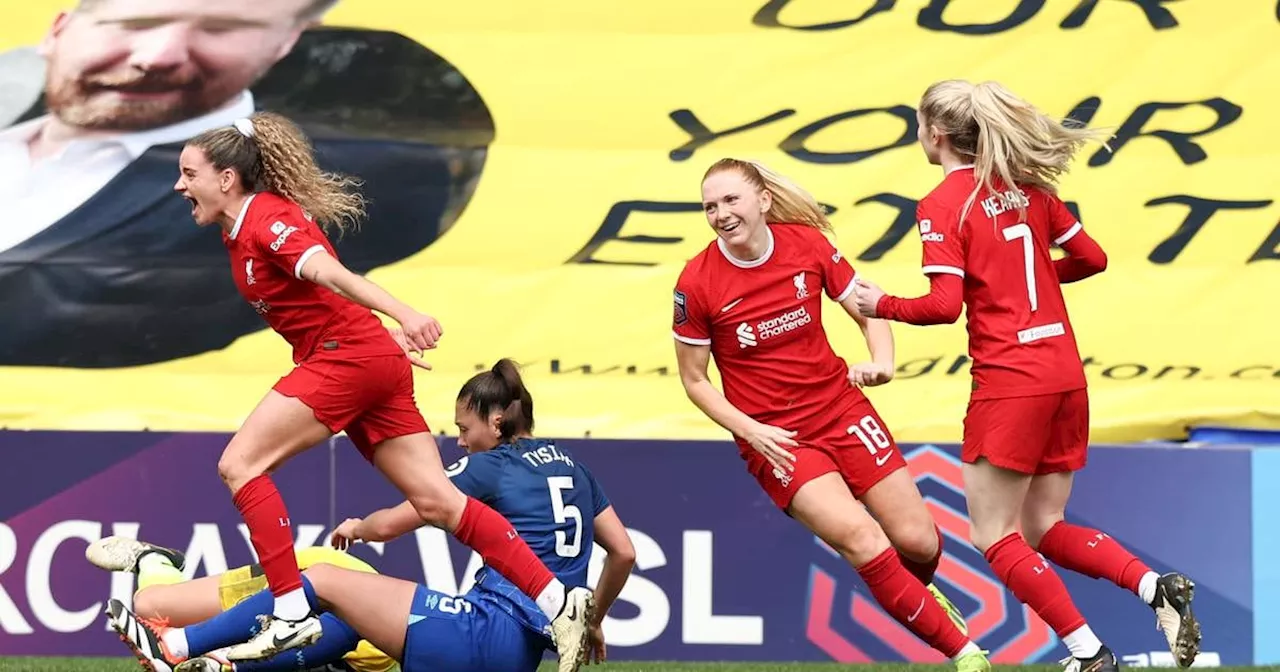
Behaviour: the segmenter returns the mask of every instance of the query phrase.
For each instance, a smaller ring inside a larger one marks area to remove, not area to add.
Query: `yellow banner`
[[[914,144],[914,107],[926,85],[941,78],[997,79],[1052,114],[1075,116],[1117,130],[1113,153],[1091,149],[1079,157],[1061,190],[1111,257],[1106,273],[1065,289],[1088,372],[1096,442],[1181,437],[1193,423],[1280,428],[1280,355],[1276,292],[1280,289],[1279,171],[1274,128],[1280,113],[1280,53],[1274,47],[1275,3],[1176,3],[1055,0],[860,2],[761,0],[598,2],[344,0],[324,17],[325,25],[398,33],[440,56],[477,91],[494,129],[470,196],[449,203],[462,213],[419,251],[369,270],[368,277],[443,323],[445,335],[429,373],[418,373],[418,402],[434,428],[450,430],[454,394],[467,377],[505,355],[519,360],[538,403],[538,429],[543,435],[633,438],[724,438],[686,399],[674,370],[670,288],[685,262],[713,238],[697,206],[701,173],[723,155],[760,159],[805,186],[833,209],[838,245],[858,270],[900,296],[924,291],[913,204],[942,178]],[[274,381],[290,369],[289,349],[275,333],[258,330],[224,348],[142,365],[98,369],[12,366],[0,369],[0,425],[13,428],[233,430]],[[897,327],[898,379],[868,393],[900,441],[958,440],[969,389],[963,323],[946,327]],[[0,27],[0,49],[6,58],[39,41],[62,3],[28,1]],[[838,352],[852,362],[867,357],[857,328],[830,302],[824,320]],[[195,11],[254,3],[150,0]],[[100,0],[133,11],[144,0]],[[0,313],[0,326],[31,318]],[[194,226],[181,216],[168,224],[175,231]]]

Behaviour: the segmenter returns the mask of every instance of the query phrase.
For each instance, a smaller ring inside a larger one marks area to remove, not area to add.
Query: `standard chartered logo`
[[[812,315],[808,313],[806,307],[801,307],[795,310],[757,324],[756,328],[759,338],[763,340],[795,330],[812,322]]]
[[[740,323],[736,330],[740,348],[755,347],[761,341],[793,331],[811,323],[813,319],[811,315],[804,306],[797,309],[758,323],[753,327],[747,323]]]

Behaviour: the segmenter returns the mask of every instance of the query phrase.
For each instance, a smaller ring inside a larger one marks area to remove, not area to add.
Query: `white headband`
[[[253,138],[255,134],[253,123],[249,118],[239,118],[234,121],[233,125],[244,137]]]

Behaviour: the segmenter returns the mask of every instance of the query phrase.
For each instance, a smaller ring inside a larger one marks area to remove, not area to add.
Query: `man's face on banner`
[[[48,63],[45,90],[47,108],[66,124],[89,129],[120,131],[143,130],[175,123],[214,110],[249,87],[290,50],[308,21],[299,14],[313,5],[307,0],[89,0],[73,12],[60,14],[40,48]]]

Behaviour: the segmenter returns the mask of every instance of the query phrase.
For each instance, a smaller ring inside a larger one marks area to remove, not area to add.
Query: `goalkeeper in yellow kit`
[[[112,537],[93,543],[85,553],[90,562],[102,567],[121,567],[136,574],[138,586],[133,598],[133,610],[137,617],[167,628],[181,628],[207,620],[265,589],[268,583],[258,564],[233,568],[221,574],[190,580],[183,579],[184,555],[175,550],[119,537]],[[361,638],[354,649],[345,654],[340,664],[330,664],[306,669],[316,672],[387,672],[397,667],[394,660]],[[328,547],[311,547],[295,551],[300,570],[322,563],[362,572],[377,573],[372,567],[348,553]],[[269,661],[253,661],[249,664],[221,660],[223,670],[258,669]],[[98,557],[106,553],[119,557],[128,556],[133,562],[104,562]],[[218,651],[205,656],[218,660]],[[281,656],[293,658],[293,652],[284,652]]]

